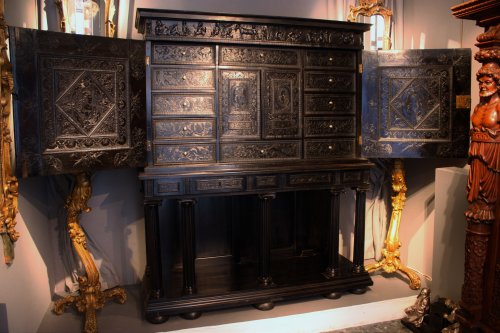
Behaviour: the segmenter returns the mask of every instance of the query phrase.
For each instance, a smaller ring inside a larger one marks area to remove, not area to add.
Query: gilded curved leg
[[[76,176],[76,182],[72,192],[68,198],[66,203],[68,232],[73,245],[85,269],[85,275],[78,278],[80,288],[78,296],[68,296],[54,302],[53,312],[59,315],[63,313],[69,304],[74,304],[79,312],[85,313],[84,332],[86,333],[97,332],[96,310],[102,309],[105,303],[112,298],[116,299],[120,303],[124,303],[126,299],[126,294],[123,288],[119,287],[112,288],[102,291],[99,279],[99,274],[94,262],[87,248],[86,238],[84,232],[80,226],[78,217],[83,212],[89,212],[91,208],[86,205],[91,193],[90,175],[86,173],[81,173]]]
[[[406,190],[407,190],[404,177],[404,168],[401,160],[395,160],[392,176],[392,187],[395,194],[392,198],[392,210],[390,224],[385,242],[385,246],[382,252],[382,259],[375,263],[367,265],[365,269],[368,273],[382,268],[386,273],[393,273],[399,270],[410,278],[410,289],[419,289],[421,285],[420,279],[416,272],[401,263],[399,249],[401,245],[398,238],[400,222],[401,222],[402,211],[406,200]]]

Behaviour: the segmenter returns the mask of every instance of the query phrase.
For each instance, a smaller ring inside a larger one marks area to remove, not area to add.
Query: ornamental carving
[[[223,190],[243,190],[244,186],[244,178],[238,177],[234,177],[230,178],[226,177],[227,178],[216,178],[210,179],[196,180],[195,183],[196,190],[200,191]]]
[[[154,136],[155,139],[197,138],[215,138],[214,127],[215,127],[214,120],[208,120],[190,119],[184,120],[171,120],[167,121],[161,120],[153,120]]]
[[[307,137],[311,137],[350,136],[355,136],[355,117],[309,117],[304,120],[305,131],[304,135]]]
[[[145,149],[145,69],[144,60],[145,48],[143,43],[130,41],[16,28],[11,28],[11,42],[15,47],[13,54],[19,66],[13,66],[18,84],[16,104],[19,142],[17,146],[17,172],[24,176],[77,172],[89,169],[99,169],[121,167],[135,167],[144,165]]]
[[[203,95],[199,94],[195,95],[181,94],[152,93],[152,114],[155,116],[173,116],[177,115],[208,116],[215,116],[215,99],[213,95]]]
[[[326,47],[362,48],[362,32],[345,31],[338,29],[315,27],[304,27],[280,25],[251,23],[211,22],[179,20],[169,19],[146,19],[145,26],[145,35],[146,39],[172,40],[189,40],[232,41],[236,42],[257,43],[265,42],[266,44],[285,45],[310,45]]]
[[[227,71],[225,70],[221,72],[220,98],[221,120],[221,137],[233,137],[260,138],[260,76],[258,71]]]
[[[301,146],[299,142],[291,141],[287,142],[265,143],[264,142],[260,143],[232,144],[221,144],[221,158],[223,162],[256,160],[271,159],[281,160],[282,159],[299,159]]]
[[[327,95],[321,94],[305,94],[304,99],[304,106],[305,114],[354,114],[355,110],[355,99],[354,95],[347,94],[345,95],[335,95],[331,94]]]
[[[330,182],[330,174],[301,174],[299,175],[290,175],[289,180],[289,184],[292,185],[300,185],[313,183],[314,184],[329,184]]]
[[[354,92],[355,88],[355,74],[353,73],[332,72],[328,73],[322,72],[305,72],[304,77],[304,90],[317,91],[342,92]]]
[[[221,57],[220,61],[221,65],[262,65],[285,66],[299,66],[299,51],[293,50],[267,49],[262,49],[243,47],[221,47]]]
[[[465,255],[465,263],[464,282],[462,290],[462,300],[469,305],[481,305],[483,298],[483,277],[489,238],[473,231],[469,227],[466,234]]]
[[[310,159],[332,158],[341,157],[349,157],[355,155],[355,149],[354,140],[338,140],[318,141],[306,140],[305,143],[305,158]]]
[[[356,53],[348,51],[331,51],[327,52],[323,51],[307,51],[306,54],[305,63],[307,67],[319,67],[336,68],[349,69],[354,70],[356,67]]]
[[[154,147],[154,165],[161,165],[173,163],[185,163],[208,162],[215,162],[215,146],[210,144],[204,145],[200,144],[196,145],[191,145],[185,144],[181,146],[179,145],[164,145],[156,144]]]
[[[151,72],[151,83],[152,89],[215,89],[215,74],[213,70],[190,70],[178,68],[153,68]]]
[[[298,138],[301,134],[301,120],[302,114],[301,110],[300,75],[299,71],[265,71],[263,76],[264,78],[264,86],[262,99],[263,115],[263,137],[267,139],[272,138]]]
[[[153,44],[152,61],[153,64],[189,64],[210,65],[215,63],[215,55],[214,48],[210,46],[173,45],[166,44]]]

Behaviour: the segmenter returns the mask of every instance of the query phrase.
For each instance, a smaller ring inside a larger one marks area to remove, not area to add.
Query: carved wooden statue
[[[498,194],[500,186],[500,101],[499,97],[500,63],[500,7],[500,2],[496,0],[474,0],[452,7],[453,14],[459,18],[475,20],[477,25],[485,28],[485,32],[477,36],[479,50],[474,58],[482,64],[477,74],[479,85],[480,101],[471,116],[472,128],[470,132],[471,142],[469,152],[470,169],[467,189],[469,206],[465,214],[467,221],[465,253],[465,273],[460,306],[456,313],[456,317],[462,326],[480,330],[486,332],[497,332],[500,325],[500,219],[498,207]]]

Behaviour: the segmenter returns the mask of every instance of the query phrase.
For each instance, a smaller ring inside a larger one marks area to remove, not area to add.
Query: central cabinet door
[[[301,53],[297,50],[270,48],[227,46],[220,46],[219,61],[219,102],[220,118],[219,127],[221,143],[220,150],[220,157],[222,162],[269,160],[300,159],[302,154],[301,135],[302,106],[301,93]]]

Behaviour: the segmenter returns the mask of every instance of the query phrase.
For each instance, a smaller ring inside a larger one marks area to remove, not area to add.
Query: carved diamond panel
[[[420,50],[365,52],[363,56],[364,69],[363,76],[363,91],[362,134],[363,139],[362,152],[365,157],[422,157],[426,156],[441,157],[466,157],[468,147],[469,109],[460,109],[455,101],[457,96],[470,96],[470,50],[464,49],[448,50]]]
[[[16,28],[12,28],[11,32],[17,95],[16,104],[16,134],[18,142],[16,146],[17,170],[23,177],[42,174],[53,174],[95,169],[142,166],[145,162],[145,86],[144,43],[117,39],[67,34]]]

